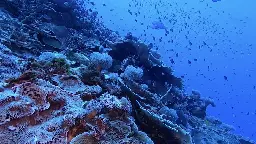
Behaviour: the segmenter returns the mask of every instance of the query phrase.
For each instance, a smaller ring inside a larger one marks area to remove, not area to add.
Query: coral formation
[[[98,70],[105,70],[109,69],[112,65],[112,57],[107,54],[104,53],[102,54],[98,52],[93,52],[90,56],[90,67],[92,68],[96,68]]]
[[[123,72],[120,76],[125,79],[136,80],[140,80],[142,78],[143,74],[143,70],[141,68],[137,68],[131,65],[128,65],[125,69],[124,74]]]
[[[89,144],[105,144],[109,143],[114,144],[122,143],[137,144],[168,144],[233,143],[254,143],[232,133],[232,127],[206,115],[206,110],[209,105],[215,106],[213,101],[203,97],[195,90],[190,96],[183,91],[182,80],[172,74],[171,68],[164,66],[160,56],[157,52],[151,49],[151,45],[144,44],[130,33],[126,37],[122,38],[114,32],[106,28],[97,19],[97,13],[90,9],[88,1],[76,0],[65,1],[59,0],[3,0],[0,4],[0,26],[1,30],[0,37],[0,142],[11,144],[40,143],[63,144],[67,143],[76,144],[84,143]]]

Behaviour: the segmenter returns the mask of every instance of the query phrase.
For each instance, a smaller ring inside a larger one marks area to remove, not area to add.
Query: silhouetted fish
[[[160,21],[156,21],[152,22],[153,23],[149,26],[153,29],[162,29],[166,30],[168,28]]]

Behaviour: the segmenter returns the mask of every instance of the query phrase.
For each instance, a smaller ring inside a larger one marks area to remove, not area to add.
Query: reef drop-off
[[[113,144],[117,143],[128,144],[188,144],[192,143],[201,144],[207,143],[212,144],[230,143],[235,144],[250,144],[254,142],[232,133],[233,128],[215,118],[207,116],[206,109],[210,105],[215,106],[213,100],[202,97],[199,92],[194,91],[190,94],[186,94],[183,89],[182,79],[178,78],[172,74],[172,70],[164,65],[158,53],[129,33],[126,37],[122,37],[105,27],[97,18],[97,13],[91,9],[93,3],[88,1],[76,0],[65,1],[61,0],[1,0],[0,5],[0,117],[0,143],[5,144],[23,144],[27,143],[48,144],[63,144],[67,143],[78,144]]]

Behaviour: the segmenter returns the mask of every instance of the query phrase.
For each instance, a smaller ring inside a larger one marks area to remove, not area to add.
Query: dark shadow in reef
[[[146,84],[148,85],[152,92],[157,93],[161,95],[165,93],[169,88],[168,86],[173,86],[177,87],[181,90],[183,88],[182,79],[174,76],[170,67],[163,66],[159,64],[155,64],[151,59],[150,55],[152,55],[150,51],[149,47],[136,41],[126,41],[119,43],[115,44],[113,48],[109,52],[109,54],[114,60],[115,65],[122,65],[122,64],[125,60],[130,58],[133,62],[128,64],[137,66],[143,68],[144,74],[142,81],[147,82]]]

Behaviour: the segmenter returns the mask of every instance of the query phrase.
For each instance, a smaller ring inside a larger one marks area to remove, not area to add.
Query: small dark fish
[[[175,61],[172,59],[169,61],[173,64],[175,64]]]
[[[129,14],[132,15],[132,14],[131,10],[128,10]]]
[[[228,77],[226,76],[224,76],[224,80],[228,80]]]
[[[211,1],[216,2],[220,1],[222,0],[213,0]]]

